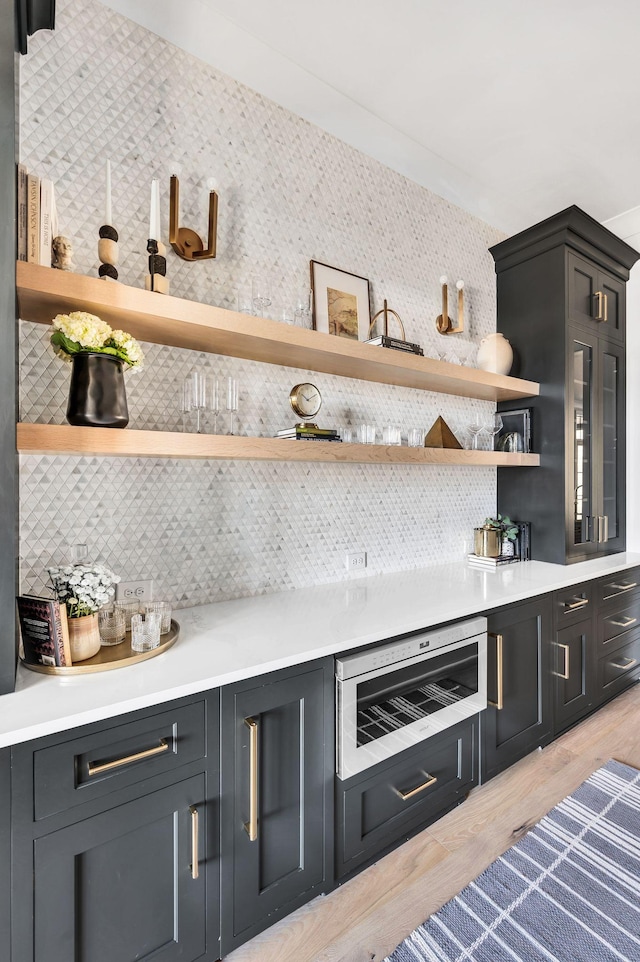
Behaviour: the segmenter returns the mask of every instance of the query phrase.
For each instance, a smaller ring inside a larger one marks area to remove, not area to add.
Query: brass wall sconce
[[[448,295],[447,276],[440,276],[440,282],[442,286],[442,313],[436,318],[436,326],[439,333],[444,335],[462,333],[464,330],[464,297],[463,293],[464,283],[461,279],[457,281],[456,286],[458,293],[457,318],[457,326],[454,328],[452,319],[448,315]]]
[[[172,175],[170,179],[170,214],[169,241],[174,251],[184,260],[191,261],[208,259],[216,257],[218,196],[215,190],[211,189],[209,195],[209,206],[207,248],[197,233],[189,228],[179,226],[179,181],[177,175]]]

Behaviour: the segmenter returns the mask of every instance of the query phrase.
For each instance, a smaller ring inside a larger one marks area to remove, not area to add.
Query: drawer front
[[[612,600],[637,593],[640,595],[640,568],[635,568],[628,571],[624,571],[601,580],[596,583],[596,605],[599,606]]]
[[[640,674],[640,631],[633,634],[629,641],[622,646],[609,652],[598,660],[598,678],[603,700],[619,693],[635,681]]]
[[[338,816],[337,821],[337,874],[343,875],[403,838],[416,827],[434,818],[477,782],[477,719],[470,719],[448,729],[445,733],[431,737],[418,747],[401,753],[401,760],[376,766],[375,773],[366,779],[360,775],[346,782],[337,781]]]
[[[205,701],[200,701],[118,726],[110,726],[103,730],[75,738],[34,752],[34,815],[37,820],[63,811],[174,769],[205,756]]]
[[[553,598],[555,623],[557,630],[561,630],[565,627],[576,623],[590,617],[593,606],[593,584],[587,583],[555,592]]]
[[[606,606],[598,612],[598,631],[597,635],[599,647],[603,650],[613,646],[613,642],[617,643],[620,637],[626,632],[634,630],[640,627],[640,596],[634,599],[630,598],[622,599]],[[623,605],[622,600],[629,602]]]

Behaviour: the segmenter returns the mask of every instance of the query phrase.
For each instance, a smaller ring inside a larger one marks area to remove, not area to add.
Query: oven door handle
[[[503,654],[503,634],[497,634],[489,633],[488,637],[494,637],[496,640],[496,664],[497,686],[497,696],[496,701],[488,700],[488,704],[494,707],[499,711],[504,708],[504,677]]]
[[[427,776],[427,781],[408,791],[404,791],[394,788],[394,790],[399,797],[404,801],[406,801],[425,790],[436,783],[438,779],[436,776],[430,776],[427,772],[423,773]]]

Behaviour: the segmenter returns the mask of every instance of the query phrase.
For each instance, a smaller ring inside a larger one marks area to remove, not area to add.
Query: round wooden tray
[[[38,664],[29,664],[21,660],[22,665],[32,671],[51,675],[68,676],[112,670],[134,664],[154,657],[169,649],[175,643],[179,636],[179,624],[172,618],[170,631],[166,634],[161,636],[161,642],[159,646],[151,650],[143,652],[133,651],[131,647],[131,635],[128,631],[123,643],[113,646],[102,646],[98,652],[93,656],[76,664],[67,667],[49,666]]]

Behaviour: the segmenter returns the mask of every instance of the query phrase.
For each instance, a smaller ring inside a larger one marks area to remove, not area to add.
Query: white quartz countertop
[[[72,677],[43,675],[18,667],[16,692],[0,696],[0,747],[47,735],[318,658],[527,599],[537,595],[640,565],[640,554],[622,553],[569,566],[524,562],[486,571],[461,563],[419,569],[178,610],[173,614],[180,626],[180,637],[172,648],[153,659],[116,670]]]

